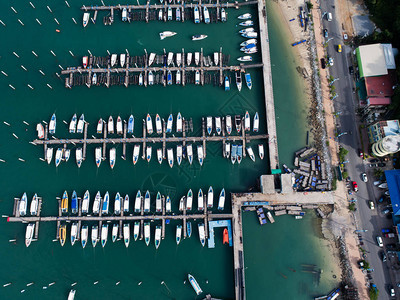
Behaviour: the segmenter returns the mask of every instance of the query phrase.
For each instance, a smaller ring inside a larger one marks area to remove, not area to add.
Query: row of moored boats
[[[254,22],[251,20],[252,16],[249,12],[244,14],[237,17],[243,21],[238,24],[241,26],[247,27],[245,28],[240,30],[239,33],[244,37],[248,39],[246,40],[240,44],[240,51],[241,51],[248,55],[243,56],[237,59],[240,61],[245,62],[253,61],[252,60],[252,56],[250,55],[258,52],[257,47],[257,40],[258,34],[252,26],[254,25]]]

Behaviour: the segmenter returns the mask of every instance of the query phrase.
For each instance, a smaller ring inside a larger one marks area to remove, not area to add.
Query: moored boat
[[[109,155],[110,157],[110,165],[111,169],[113,169],[115,165],[116,159],[116,148],[111,148],[110,151]]]
[[[229,78],[230,77],[226,76],[225,77],[224,83],[225,91],[229,91],[230,89],[230,83]]]
[[[123,235],[125,247],[128,248],[130,241],[130,225],[128,224],[124,224],[123,227]]]
[[[194,9],[194,22],[197,23],[195,24],[200,23],[200,14],[198,6],[195,6]]]
[[[77,239],[78,227],[78,225],[75,221],[71,226],[71,245],[73,246]]]
[[[121,68],[123,68],[125,64],[126,56],[126,54],[122,53],[124,54],[120,54],[120,64]]]
[[[176,56],[176,62],[178,67],[180,67],[180,66],[182,62],[182,53],[177,53]]]
[[[193,148],[192,144],[188,144],[190,145],[187,145],[186,150],[189,163],[191,165],[193,161]]]
[[[88,190],[87,189],[83,197],[82,206],[82,214],[86,214],[90,211],[89,210],[90,194]]]
[[[252,44],[257,44],[257,39],[249,39],[245,41],[240,44],[240,46],[244,47],[245,46]]]
[[[135,145],[133,151],[133,164],[135,165],[137,162],[139,157],[140,149],[140,145]]]
[[[222,22],[226,22],[227,18],[227,16],[226,12],[224,8],[222,8],[221,11],[221,20]]]
[[[96,130],[97,134],[102,134],[103,130],[103,120],[104,119],[100,118],[97,124],[97,126]]]
[[[198,211],[203,211],[204,209],[204,198],[203,193],[201,188],[200,187],[198,194]]]
[[[82,114],[79,119],[77,126],[77,133],[83,133],[84,125],[85,121],[84,118],[84,114]]]
[[[56,150],[55,163],[56,166],[57,168],[62,160],[63,150],[62,148],[59,148]]]
[[[32,199],[30,207],[30,213],[32,216],[36,216],[37,215],[38,207],[38,197],[36,193],[35,193]]]
[[[161,164],[162,164],[163,157],[162,153],[162,149],[160,148],[158,148],[157,151],[157,159],[160,165]]]
[[[242,33],[241,35],[246,38],[257,38],[258,34],[257,32],[253,31],[248,31],[250,32]]]
[[[156,196],[156,212],[161,212],[162,210],[162,206],[161,195],[159,191]]]
[[[259,144],[258,147],[259,156],[261,160],[264,158],[264,148],[263,144]]]
[[[148,76],[148,83],[149,85],[153,85],[154,83],[154,76],[152,72],[153,71],[149,71]]]
[[[160,245],[161,241],[161,226],[156,226],[155,233],[155,248],[158,249]]]
[[[176,242],[178,246],[181,241],[182,229],[182,225],[177,225],[176,230]]]
[[[168,148],[170,149],[167,149],[167,155],[168,163],[171,169],[173,167],[174,161],[173,149],[172,148]]]
[[[222,210],[224,209],[225,199],[225,189],[223,188],[220,193],[219,198],[218,206],[218,210]]]
[[[156,54],[154,53],[150,53],[149,57],[149,61],[148,66],[150,67],[153,63],[156,56]]]
[[[60,224],[59,231],[59,239],[61,246],[64,246],[66,239],[66,230],[67,232],[66,226],[67,225],[63,224],[61,226]]]
[[[170,70],[168,70],[167,75],[167,83],[168,85],[172,85],[173,81],[172,83],[172,74]]]
[[[146,149],[146,158],[147,162],[150,162],[152,155],[152,148],[151,146],[147,146]]]
[[[179,202],[179,211],[183,211],[184,209],[185,202],[186,196],[182,196]]]
[[[98,239],[98,227],[97,225],[93,225],[91,231],[91,238],[92,246],[95,247],[97,243]]]
[[[35,223],[29,223],[27,226],[26,230],[25,239],[25,243],[26,247],[29,247],[32,241],[33,236],[35,229]]]
[[[258,112],[256,112],[254,117],[253,124],[253,132],[258,132],[259,130],[259,119]]]
[[[241,34],[245,34],[251,32],[255,32],[255,29],[253,27],[249,27],[247,28],[242,29],[238,32]]]
[[[114,123],[113,118],[111,115],[108,120],[108,134],[113,134],[114,132]]]
[[[246,20],[248,21],[240,22],[239,25],[241,26],[246,26],[244,27],[253,26],[253,21],[251,20]]]
[[[123,133],[123,129],[122,120],[120,116],[117,117],[117,121],[116,128],[117,134],[122,135]]]
[[[176,75],[176,84],[179,85],[181,84],[181,74],[180,70],[177,70]]]
[[[107,242],[108,236],[108,224],[104,224],[102,225],[101,234],[101,244],[103,248],[104,248]]]
[[[99,190],[96,195],[93,203],[93,207],[92,208],[93,214],[99,214],[100,209],[100,205],[101,197]]]
[[[152,134],[153,132],[153,128],[152,119],[150,115],[151,114],[147,114],[146,121],[146,126],[147,132],[148,134]]]
[[[118,234],[119,225],[116,222],[114,225],[113,223],[112,234],[112,241],[113,243],[117,240]]]
[[[238,58],[237,60],[243,62],[249,62],[253,60],[253,58],[251,56],[247,55],[248,56],[243,56]]]
[[[87,225],[83,225],[81,231],[81,244],[83,248],[85,248],[87,243],[88,235],[88,227]]]
[[[242,145],[238,145],[237,148],[237,158],[238,164],[240,164],[243,156],[243,147]]]
[[[156,130],[157,134],[161,134],[162,132],[162,128],[161,119],[158,113],[156,116],[156,123],[155,121],[156,126]]]
[[[72,194],[71,201],[71,210],[72,214],[76,214],[78,211],[78,199],[76,191],[74,190]]]
[[[226,121],[226,130],[229,136],[231,134],[232,130],[232,117],[229,115],[227,115],[225,119]]]
[[[237,87],[239,91],[240,92],[242,88],[242,81],[241,72],[239,71],[238,70],[235,74],[235,79]]]
[[[162,40],[166,38],[171,37],[177,34],[176,32],[169,31],[165,31],[163,32],[162,32],[158,35],[160,35],[160,39]],[[161,12],[161,17],[162,15],[162,10]]]
[[[76,132],[77,116],[78,115],[74,114],[70,122],[69,127],[69,133],[74,133]]]
[[[144,73],[140,72],[139,77],[139,83],[138,81],[139,86],[142,86],[143,84],[143,74]]]
[[[99,167],[101,163],[102,159],[102,151],[101,147],[97,147],[95,150],[95,158],[96,166]]]
[[[124,198],[123,207],[123,209],[124,213],[128,213],[129,211],[129,196],[127,193]]]
[[[145,196],[144,203],[144,212],[150,212],[150,204],[151,200],[150,197],[150,193],[147,189]]]
[[[69,149],[64,149],[64,151],[63,155],[65,156],[63,158],[67,163],[70,157],[70,154],[71,150]]]
[[[210,17],[209,12],[206,6],[204,6],[203,14],[204,16],[204,22],[207,24],[211,23],[210,22]]]
[[[211,185],[208,190],[207,197],[207,208],[212,208],[213,206],[213,189]]]
[[[171,204],[171,200],[169,196],[167,196],[166,201],[166,213],[171,213],[172,209]]]
[[[108,215],[109,211],[109,195],[108,191],[107,191],[104,197],[102,205],[102,215]]]
[[[205,227],[203,223],[199,223],[198,225],[199,237],[201,243],[204,248],[205,245]]]
[[[180,165],[182,161],[183,150],[182,145],[177,145],[177,154],[176,152],[177,157],[177,161],[178,165]]]
[[[195,41],[202,40],[208,37],[208,35],[202,34],[198,35],[193,35],[192,37],[192,41]]]
[[[44,137],[44,128],[42,124],[40,123],[38,123],[36,127],[38,139],[43,139]]]
[[[176,126],[176,131],[178,132],[182,132],[183,128],[183,120],[182,116],[180,112],[178,112]]]
[[[174,54],[173,52],[169,52],[167,58],[167,66],[171,65],[171,64],[173,61]]]
[[[140,222],[136,221],[134,224],[134,230],[133,237],[134,235],[134,240],[135,242],[138,238],[140,229]]]
[[[188,53],[187,54],[187,64],[188,66],[191,65],[192,59],[192,55],[194,55],[190,52]]]
[[[252,82],[250,73],[246,73],[245,75],[246,83],[247,86],[250,90],[252,87]]]
[[[211,116],[208,116],[206,120],[206,126],[208,135],[211,135],[213,129],[213,125],[212,118]]]
[[[203,146],[201,145],[199,145],[198,144],[197,149],[198,158],[200,166],[202,166],[204,159],[204,155]]]
[[[197,67],[200,61],[200,52],[195,52],[195,64]]]
[[[149,245],[151,237],[150,230],[150,223],[148,222],[147,221],[144,225],[144,230],[145,242],[147,246]]]
[[[229,238],[228,229],[226,228],[224,228],[223,235],[223,244],[229,244]]]
[[[188,279],[197,295],[199,295],[203,292],[195,278],[190,274],[188,274]],[[203,225],[204,227],[204,224]]]
[[[75,155],[76,157],[76,162],[79,169],[83,161],[83,149],[81,148],[77,148],[76,151]]]
[[[168,118],[167,125],[166,133],[170,133],[172,132],[173,122],[173,116],[171,113]]]
[[[225,143],[224,156],[224,157],[229,159],[230,155],[231,145],[230,143]]]
[[[214,52],[214,56],[213,54],[214,58],[214,63],[217,67],[219,63],[219,53],[218,52]]]
[[[221,118],[219,117],[215,117],[215,126],[217,134],[220,135],[221,133]]]
[[[111,67],[113,67],[117,62],[117,54],[112,54],[111,57]]]
[[[253,16],[249,13],[244,13],[246,14],[243,14],[239,16],[238,15],[238,19],[245,20],[253,18],[251,17]]]
[[[235,115],[235,125],[237,133],[241,133],[240,132],[242,128],[242,120],[240,115]]]
[[[120,215],[121,211],[121,197],[119,193],[118,191],[115,197],[114,206],[114,214],[116,215]]]
[[[187,194],[186,210],[187,209],[189,211],[191,211],[192,207],[193,199],[193,193],[191,189],[190,189]]]
[[[231,154],[231,161],[233,165],[236,161],[237,157],[237,152],[238,146],[236,145],[232,145]]]
[[[134,119],[133,115],[130,115],[128,122],[128,126],[127,131],[128,134],[132,134],[134,130]]]
[[[83,14],[83,27],[86,27],[88,25],[90,17],[90,13],[86,12]]]
[[[97,75],[95,72],[92,77],[92,84],[95,85],[97,84]]]
[[[135,213],[140,213],[141,211],[141,194],[140,190],[139,190],[136,195],[135,199],[135,203],[134,208]]]
[[[167,12],[167,17],[168,21],[171,21],[172,19],[172,8],[170,7],[168,7]]]
[[[244,121],[244,127],[245,131],[250,131],[250,115],[248,111],[246,111]]]
[[[49,133],[51,134],[55,134],[56,128],[56,116],[57,115],[53,114],[50,120],[49,127]]]
[[[61,207],[62,213],[67,213],[68,211],[68,195],[67,191],[64,191],[61,202]]]
[[[162,9],[159,9],[158,14],[158,20],[161,21],[163,20],[163,13]],[[161,32],[160,34],[160,38],[162,41],[163,38],[161,36]],[[161,1],[162,3],[162,0]]]
[[[187,234],[190,239],[192,232],[192,225],[190,221],[187,221],[186,226],[187,230]]]

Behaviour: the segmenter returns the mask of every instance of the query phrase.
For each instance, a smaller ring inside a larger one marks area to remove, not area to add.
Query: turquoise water
[[[119,159],[123,147],[117,146],[117,165],[112,171],[105,160],[97,170],[94,160],[94,146],[89,146],[86,160],[78,170],[73,152],[69,163],[63,163],[57,168],[38,159],[43,156],[43,148],[28,143],[36,137],[35,125],[42,120],[48,121],[52,113],[57,113],[57,138],[72,138],[62,120],[69,120],[74,113],[85,113],[85,119],[90,123],[88,135],[94,135],[97,121],[100,117],[107,118],[110,114],[127,119],[131,113],[135,115],[137,125],[147,113],[154,115],[158,112],[164,119],[171,113],[181,112],[186,119],[193,118],[194,128],[193,137],[201,134],[201,116],[244,113],[247,109],[253,115],[257,110],[261,121],[260,132],[265,133],[265,111],[262,99],[261,70],[251,70],[254,88],[250,91],[244,87],[240,94],[234,86],[230,92],[224,92],[222,88],[208,86],[134,87],[75,87],[70,90],[64,88],[64,81],[55,75],[63,67],[79,65],[89,49],[94,56],[105,56],[108,50],[112,53],[121,53],[128,49],[131,55],[142,55],[145,47],[149,52],[178,51],[182,48],[187,52],[199,51],[201,46],[209,56],[222,45],[224,53],[231,54],[231,65],[240,54],[237,46],[242,39],[237,35],[236,16],[245,11],[228,10],[228,24],[195,25],[189,21],[183,24],[172,22],[165,24],[160,22],[124,24],[118,20],[111,26],[104,26],[101,21],[104,13],[100,14],[96,25],[90,24],[84,30],[81,25],[80,1],[69,1],[70,8],[62,1],[49,1],[33,2],[35,9],[25,0],[12,4],[18,13],[12,11],[9,3],[1,2],[0,9],[4,12],[1,19],[7,26],[0,25],[0,34],[3,42],[0,51],[0,69],[9,76],[0,75],[0,88],[2,92],[0,120],[8,122],[11,126],[0,124],[0,158],[7,162],[0,164],[0,175],[3,179],[0,195],[0,210],[2,215],[11,215],[14,197],[20,197],[25,190],[30,198],[36,191],[43,199],[42,215],[53,215],[57,213],[57,199],[66,190],[76,190],[80,197],[87,188],[93,197],[97,190],[130,195],[132,201],[138,189],[151,191],[154,198],[157,191],[171,196],[176,211],[179,199],[191,187],[196,194],[200,186],[205,192],[211,184],[217,193],[224,187],[228,193],[245,191],[255,185],[259,176],[269,171],[268,160],[252,162],[246,158],[239,167],[222,158],[222,144],[207,144],[207,157],[202,168],[195,162],[191,167],[186,161],[170,170],[165,161],[161,167],[154,158],[150,163],[140,160],[134,167],[131,160],[133,145],[127,147],[127,161]],[[55,237],[55,224],[40,224],[39,240],[27,248],[23,244],[25,225],[3,223],[1,227],[0,252],[2,267],[0,283],[12,282],[10,286],[0,289],[0,298],[17,299],[65,299],[72,283],[77,281],[77,299],[100,298],[181,299],[196,298],[192,289],[185,281],[188,272],[193,274],[205,292],[224,299],[234,298],[233,281],[232,249],[221,244],[221,232],[217,231],[216,249],[201,248],[196,229],[191,238],[183,241],[177,247],[175,241],[175,223],[167,226],[166,237],[156,251],[153,242],[147,248],[143,241],[132,242],[127,250],[122,242],[112,244],[110,240],[104,249],[98,245],[94,250],[89,244],[84,250],[79,244],[72,247],[68,240],[64,247],[52,241]],[[288,161],[294,150],[304,143],[302,130],[294,131],[290,122],[281,122],[293,118],[294,111],[287,107],[298,107],[295,90],[285,88],[288,82],[295,82],[288,69],[284,77],[285,58],[281,56],[281,47],[285,47],[276,30],[277,23],[270,26],[273,64],[282,66],[273,70],[278,120],[278,134],[281,161]],[[160,41],[157,34],[165,29],[179,32],[176,37]],[[197,33],[208,34],[208,39],[195,43],[190,40],[190,36]],[[245,222],[246,231],[256,230],[257,225]],[[135,135],[141,135],[141,127],[136,126]],[[25,287],[28,282],[35,282],[31,287]],[[9,239],[16,239],[16,243],[8,243]],[[73,24],[72,17],[77,20],[78,25]],[[253,141],[253,150],[259,141]],[[119,4],[116,0],[106,4]],[[37,25],[36,17],[43,25]],[[289,247],[282,242],[281,248]],[[39,69],[46,74],[41,76]],[[19,18],[25,25],[18,23]]]

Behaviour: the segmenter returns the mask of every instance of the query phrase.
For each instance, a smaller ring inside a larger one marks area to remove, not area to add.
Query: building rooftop
[[[387,97],[372,97],[367,99],[367,105],[371,106],[375,106],[390,105],[391,103],[391,98]]]
[[[377,76],[365,77],[365,83],[367,95],[367,97],[389,97],[393,96],[394,92],[393,85],[394,87],[395,81],[395,76],[394,72],[390,71],[387,75]]]
[[[390,197],[393,209],[393,215],[399,216],[400,214],[400,170],[388,170],[390,171],[385,171],[385,174],[389,190]]]
[[[380,44],[373,44],[361,46],[357,48],[357,52],[358,64],[360,73],[360,77],[380,76],[388,74],[388,73],[384,51],[384,47]]]

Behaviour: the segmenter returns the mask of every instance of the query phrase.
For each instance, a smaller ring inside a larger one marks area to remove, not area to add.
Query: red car
[[[353,189],[356,193],[358,190],[358,186],[356,182],[354,181],[352,182],[353,188]]]

